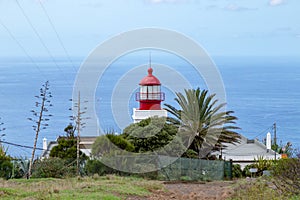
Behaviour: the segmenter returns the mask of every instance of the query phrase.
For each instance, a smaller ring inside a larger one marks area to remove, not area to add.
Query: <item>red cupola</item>
[[[157,78],[152,74],[154,70],[150,67],[148,70],[148,75],[141,80],[139,84],[140,86],[140,92],[136,92],[136,100],[140,102],[140,105],[139,110],[161,110],[161,102],[165,100],[165,95],[161,90],[161,84],[158,78]]]

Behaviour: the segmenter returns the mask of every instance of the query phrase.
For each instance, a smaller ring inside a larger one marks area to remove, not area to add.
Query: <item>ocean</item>
[[[283,144],[291,141],[294,148],[298,148],[300,141],[300,128],[298,124],[300,120],[300,63],[297,59],[286,57],[215,57],[213,59],[222,77],[226,91],[227,103],[227,110],[234,110],[234,115],[238,117],[237,125],[241,128],[240,133],[251,139],[255,138],[262,140],[268,132],[273,133],[272,126],[276,121],[277,129],[277,142]],[[53,96],[50,100],[54,106],[49,109],[49,114],[54,115],[50,119],[48,128],[40,132],[37,146],[42,149],[42,141],[44,137],[49,141],[54,140],[60,135],[64,134],[64,128],[71,122],[69,118],[72,113],[69,109],[73,104],[68,100],[72,98],[73,86],[79,68],[84,59],[80,58],[72,58],[72,65],[68,60],[61,58],[55,58],[56,62],[48,58],[35,58],[35,64],[24,58],[1,58],[0,63],[0,122],[4,123],[0,128],[7,129],[0,132],[1,138],[4,142],[22,145],[3,144],[8,154],[18,157],[29,157],[32,150],[21,146],[32,146],[35,134],[32,128],[33,123],[26,118],[32,117],[30,110],[35,109],[35,96],[39,94],[39,89],[47,79],[50,83],[50,90]],[[96,110],[103,130],[114,130],[120,133],[126,123],[130,123],[133,107],[138,107],[138,103],[133,99],[138,88],[139,81],[147,74],[146,67],[148,63],[148,53],[143,56],[135,57],[136,55],[121,58],[112,63],[105,72],[98,84],[95,94]],[[177,72],[189,82],[193,88],[206,88],[205,83],[188,63],[178,58],[159,56],[154,56],[152,65],[155,75],[160,78],[159,70],[155,71],[160,65],[166,65],[172,70]],[[111,102],[112,92],[128,73],[137,66],[144,67],[145,73],[136,73],[129,83],[122,82],[122,88],[132,92],[128,95],[126,120],[120,124],[115,121],[113,112]],[[162,80],[162,88],[166,95],[166,103],[174,105],[174,91],[167,87]],[[36,152],[37,156],[41,154],[41,150]]]

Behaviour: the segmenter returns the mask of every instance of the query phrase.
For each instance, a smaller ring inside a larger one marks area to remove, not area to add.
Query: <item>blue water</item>
[[[295,148],[300,142],[300,128],[298,124],[300,120],[300,62],[292,58],[229,58],[215,57],[214,60],[222,76],[227,96],[227,108],[234,111],[239,119],[237,125],[241,128],[240,133],[249,138],[263,139],[268,131],[272,131],[271,127],[273,123],[277,123],[278,142],[285,143],[290,140]],[[48,140],[55,140],[58,136],[63,134],[64,127],[70,123],[69,116],[73,114],[68,110],[72,105],[69,100],[72,96],[73,86],[77,71],[83,60],[82,58],[73,58],[73,64],[63,59],[57,59],[57,66],[49,59],[35,59],[37,65],[25,59],[16,59],[9,58],[0,60],[0,122],[5,123],[0,128],[7,128],[1,134],[6,133],[1,139],[8,142],[29,146],[33,146],[33,141],[35,134],[32,128],[32,122],[26,119],[31,116],[30,110],[35,109],[35,95],[39,94],[39,89],[46,80],[50,81],[50,89],[53,95],[52,102],[54,106],[48,112],[53,115],[49,122],[49,128],[40,132],[38,147],[42,147],[42,140],[45,136]],[[96,102],[102,102],[96,105],[96,109],[100,117],[100,123],[106,130],[113,129],[121,133],[122,127],[118,127],[112,116],[110,100],[113,88],[121,77],[136,66],[147,64],[147,54],[143,57],[128,57],[116,61],[108,68],[103,79],[99,83],[96,93]],[[162,57],[156,57],[153,67],[155,71],[155,63],[166,64],[187,78],[193,87],[207,88],[204,83],[187,62],[179,58]],[[30,156],[31,149],[4,144],[11,156]],[[163,87],[166,97],[166,103],[174,104],[174,94],[167,87]],[[137,107],[138,103],[134,101],[134,92],[132,92],[128,107],[128,118],[132,113],[132,108]],[[136,75],[136,88],[140,79],[146,75],[146,70],[144,74]],[[42,152],[37,151],[37,156]],[[160,74],[154,74],[159,78]]]

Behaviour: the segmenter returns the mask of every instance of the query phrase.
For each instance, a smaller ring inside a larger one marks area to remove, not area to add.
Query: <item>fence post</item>
[[[231,181],[233,177],[232,176],[233,162],[233,161],[231,158],[229,161],[230,162],[229,169],[230,167],[229,173],[229,177]]]

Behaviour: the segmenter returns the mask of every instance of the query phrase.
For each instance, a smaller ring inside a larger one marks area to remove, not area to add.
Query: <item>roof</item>
[[[227,146],[224,150],[223,149],[222,156],[227,159],[238,160],[242,161],[243,160],[253,160],[259,158],[257,157],[262,157],[265,159],[274,159],[275,157],[275,151],[271,150],[267,150],[267,147],[256,139],[252,140],[250,140],[243,136],[241,136],[240,143],[232,144],[223,144]],[[276,152],[276,157],[277,159],[281,157],[281,155],[277,153]]]
[[[150,67],[148,70],[148,75],[141,80],[139,84],[140,85],[161,85],[161,84],[158,78],[155,77],[152,73],[153,73],[153,69]]]

